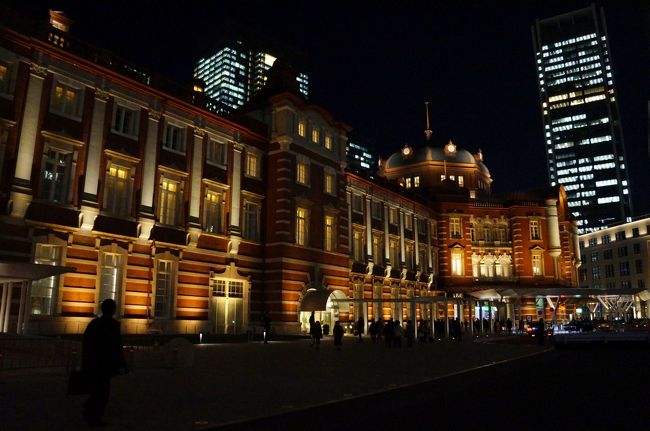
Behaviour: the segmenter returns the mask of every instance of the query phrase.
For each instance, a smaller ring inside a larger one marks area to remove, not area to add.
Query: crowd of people
[[[444,319],[438,319],[432,322],[424,319],[418,321],[417,330],[412,320],[408,319],[402,322],[391,319],[386,320],[378,319],[371,319],[366,323],[362,317],[351,324],[346,325],[357,339],[357,343],[362,343],[366,330],[372,343],[382,343],[389,348],[401,348],[404,343],[408,347],[412,347],[416,339],[422,343],[431,342],[435,339],[447,338],[457,341],[462,341],[464,336],[472,335],[478,337],[478,336],[522,334],[526,333],[526,323],[521,319],[516,327],[511,319],[476,319],[470,324],[466,319],[462,321],[458,317],[452,318],[446,323]],[[323,337],[323,326],[320,321],[316,320],[312,311],[309,322],[310,345],[318,347]],[[336,321],[333,329],[334,343],[340,351],[345,330],[340,321]]]

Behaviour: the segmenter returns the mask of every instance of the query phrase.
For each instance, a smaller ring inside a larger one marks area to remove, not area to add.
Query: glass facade
[[[240,107],[254,96],[263,88],[266,81],[266,74],[277,58],[267,53],[248,48],[241,42],[237,41],[222,48],[214,55],[200,59],[195,67],[194,76],[205,82],[205,92],[208,97],[218,101],[231,108],[236,109]],[[298,73],[297,79],[299,91],[307,98],[309,79],[305,73]]]
[[[542,113],[549,179],[551,186],[562,184],[567,193],[569,207],[577,222],[580,233],[597,231],[612,223],[628,220],[631,215],[631,205],[628,184],[628,177],[623,140],[603,10],[593,6],[560,16],[537,21],[532,30]]]

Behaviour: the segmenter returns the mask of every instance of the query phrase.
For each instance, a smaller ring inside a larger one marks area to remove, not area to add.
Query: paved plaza
[[[412,348],[390,349],[381,344],[373,344],[367,338],[360,344],[354,337],[345,337],[342,350],[337,351],[330,338],[326,338],[320,348],[310,347],[308,339],[285,341],[210,344],[196,345],[194,366],[173,368],[161,367],[136,367],[130,374],[113,378],[111,398],[105,416],[107,430],[204,430],[252,419],[289,412],[382,392],[497,363],[540,353],[544,348],[527,342],[489,343],[490,339],[417,343]],[[63,368],[6,371],[0,375],[0,431],[55,430],[87,429],[79,412],[85,397],[65,397],[67,377]]]

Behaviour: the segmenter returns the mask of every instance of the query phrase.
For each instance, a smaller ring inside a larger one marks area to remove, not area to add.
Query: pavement
[[[381,344],[373,344],[368,337],[360,344],[354,337],[345,337],[341,351],[335,349],[331,338],[325,338],[319,347],[311,346],[307,339],[284,341],[208,344],[195,345],[193,366],[173,368],[160,367],[136,368],[129,374],[115,377],[112,381],[111,396],[104,418],[108,424],[102,430],[212,430],[223,426],[376,394],[541,353],[547,349],[517,337],[486,338],[477,340],[467,339],[461,342],[446,340],[415,344],[412,348],[390,349]],[[0,431],[59,430],[88,430],[79,412],[85,397],[65,397],[67,375],[63,368],[36,369],[0,372]]]

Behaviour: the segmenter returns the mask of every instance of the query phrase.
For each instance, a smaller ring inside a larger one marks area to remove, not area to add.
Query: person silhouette
[[[128,368],[123,355],[120,327],[120,322],[113,318],[117,308],[116,302],[112,299],[105,299],[101,304],[101,316],[92,320],[88,325],[83,335],[82,344],[82,371],[88,379],[90,388],[88,398],[83,405],[83,416],[87,423],[92,426],[103,425],[102,417],[110,396],[110,380],[112,376],[119,374],[122,368],[128,374]]]

